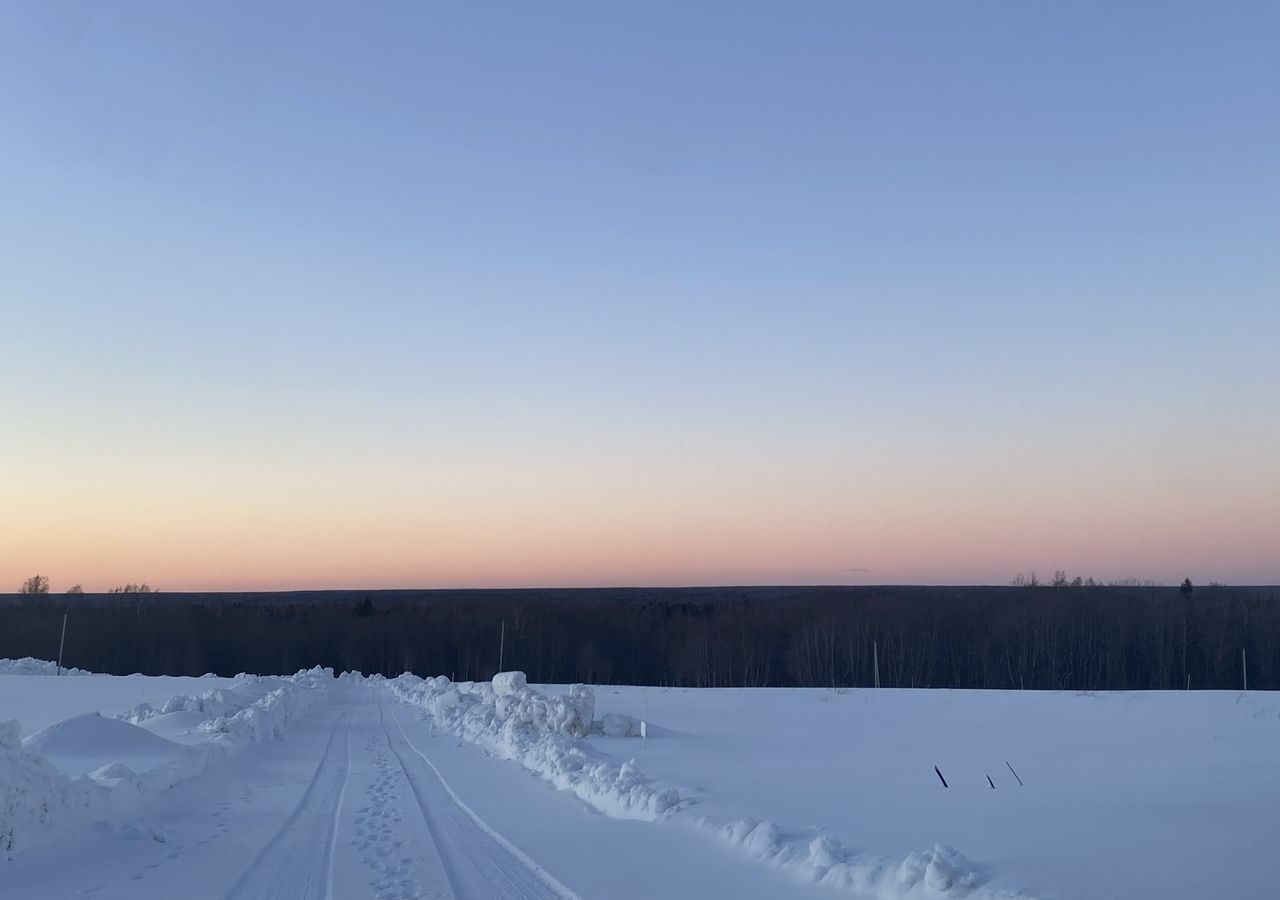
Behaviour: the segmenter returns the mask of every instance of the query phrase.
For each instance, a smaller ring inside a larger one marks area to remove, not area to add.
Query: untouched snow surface
[[[591,738],[592,752],[614,762],[634,758],[647,777],[688,787],[694,813],[716,820],[776,822],[784,835],[829,833],[844,846],[900,859],[933,841],[958,848],[991,877],[991,885],[1023,889],[1042,896],[1094,900],[1179,900],[1275,898],[1280,890],[1269,864],[1277,834],[1276,798],[1280,796],[1280,695],[1263,692],[1187,692],[1079,693],[1016,691],[744,689],[724,690],[597,687],[597,707],[641,716],[647,708],[651,740]],[[774,843],[773,832],[753,836],[737,826],[732,835],[753,856]],[[937,765],[951,786],[944,790],[932,767]]]
[[[366,900],[506,900],[687,900],[715,897],[758,900],[847,896],[912,900],[1006,897],[1247,900],[1277,896],[1269,865],[1280,776],[1280,700],[1268,694],[1194,692],[1085,695],[1035,692],[750,690],[530,687],[519,673],[475,685],[405,676],[392,680],[311,672],[285,678],[187,679],[194,689],[170,697],[139,687],[150,679],[0,677],[0,719],[35,714],[42,695],[20,689],[32,680],[84,686],[83,714],[110,696],[127,697],[111,716],[67,715],[20,740],[16,724],[0,725],[0,897],[39,900],[87,896],[136,900]],[[645,717],[649,739],[636,736]]]

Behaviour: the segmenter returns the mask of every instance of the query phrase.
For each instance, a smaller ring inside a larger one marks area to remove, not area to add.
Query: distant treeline
[[[0,595],[0,656],[56,658],[63,613],[69,611],[64,664],[107,673],[184,674],[291,671],[316,664],[373,673],[446,674],[460,680],[489,679],[500,667],[525,670],[532,681],[718,686],[872,686],[877,658],[881,686],[899,687],[1096,690],[1139,689],[1236,689],[1242,687],[1242,650],[1247,652],[1249,688],[1280,690],[1280,589],[1274,588],[1063,587],[834,587],[552,590],[356,591],[221,594]]]

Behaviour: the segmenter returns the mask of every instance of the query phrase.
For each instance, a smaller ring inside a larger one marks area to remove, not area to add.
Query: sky
[[[1018,572],[1280,584],[1280,5],[1272,3],[330,3],[106,4],[12,0],[0,14],[0,591],[42,572],[56,591],[145,581],[163,590],[588,585],[1006,583]]]

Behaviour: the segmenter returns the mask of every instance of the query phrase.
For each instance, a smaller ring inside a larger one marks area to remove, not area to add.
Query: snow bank
[[[48,675],[55,676],[59,673],[56,662],[37,659],[30,657],[25,657],[20,659],[0,659],[0,675]],[[93,673],[77,668],[62,668],[62,675],[89,675]]]
[[[11,720],[0,724],[0,861],[4,861],[27,846],[33,835],[46,831],[65,821],[95,818],[107,810],[107,791],[88,779],[71,779],[42,756],[24,749],[19,739],[19,722]]]
[[[332,670],[316,668],[285,677],[238,676],[235,691],[209,691],[197,697],[175,697],[155,708],[144,703],[111,720],[92,712],[51,726],[21,742],[18,721],[0,724],[0,860],[6,859],[36,838],[60,827],[105,819],[110,826],[138,827],[123,820],[137,812],[146,797],[202,772],[209,761],[247,743],[278,738],[298,715],[324,693],[333,676]],[[197,720],[190,732],[208,736],[194,747],[175,744],[136,724],[159,716],[194,716]],[[54,764],[61,761],[76,769],[76,758],[93,758],[79,768],[96,765],[92,772],[73,779]]]
[[[981,870],[956,850],[938,843],[930,850],[916,852],[901,860],[871,857],[850,852],[831,835],[820,834],[807,840],[805,834],[787,835],[774,822],[745,819],[719,826],[700,818],[697,824],[712,828],[722,840],[757,860],[793,870],[805,880],[857,895],[881,898],[970,898],[974,900],[994,900],[998,898],[1030,898],[1024,894],[985,888]]]
[[[400,700],[421,708],[440,730],[520,764],[562,790],[569,790],[600,811],[616,817],[652,820],[670,818],[693,804],[690,792],[677,788],[656,788],[639,770],[634,759],[619,765],[600,759],[581,738],[593,733],[613,738],[639,734],[639,720],[627,714],[607,713],[594,722],[595,698],[589,687],[574,684],[566,696],[548,697],[528,687],[524,673],[514,672],[497,674],[492,683],[453,683],[445,676],[423,679],[407,673],[385,684]],[[681,818],[758,861],[793,871],[799,878],[847,893],[882,900],[991,900],[1029,896],[987,887],[985,872],[954,849],[941,844],[898,860],[851,852],[833,836],[813,828],[787,830],[773,822],[750,818],[726,822],[702,816],[687,818]]]
[[[325,692],[324,688],[334,679],[333,670],[317,667],[288,677],[238,675],[233,689],[214,689],[195,696],[181,695],[172,697],[157,707],[147,703],[138,704],[115,718],[137,725],[164,716],[184,714],[197,720],[191,731],[251,742],[279,738],[295,718]]]
[[[199,725],[200,730],[211,734],[228,736],[251,742],[280,738],[290,723],[316,699],[320,676],[308,672],[308,684],[293,683],[271,691],[252,704],[231,715],[220,715]]]
[[[399,699],[421,708],[441,730],[521,764],[560,789],[569,790],[600,811],[619,818],[655,819],[671,812],[685,802],[679,791],[654,787],[630,761],[619,766],[594,757],[578,740],[591,732],[595,705],[593,691],[584,685],[573,685],[565,696],[548,697],[528,687],[524,673],[512,672],[498,674],[491,683],[454,683],[442,676],[425,680],[408,673],[385,683]]]
[[[171,697],[156,707],[149,703],[140,703],[115,717],[136,725],[158,716],[184,712],[198,713],[206,717],[226,716],[236,713],[252,704],[256,698],[247,693],[223,689],[215,689],[196,695],[178,695]]]

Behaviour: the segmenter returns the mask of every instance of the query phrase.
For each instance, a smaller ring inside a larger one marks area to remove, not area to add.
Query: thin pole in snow
[[[1191,677],[1189,673],[1188,672],[1187,677],[1186,690],[1190,691]]]
[[[991,789],[995,790],[995,786],[990,775],[988,773],[986,777],[989,783]]]
[[[503,620],[501,624],[500,639],[500,651],[498,671],[503,672],[505,641],[505,620]]]
[[[62,625],[60,642],[57,665],[57,675],[61,675],[62,664],[68,615],[68,612],[64,612],[64,616]]]
[[[1242,648],[1242,665],[1243,689],[1246,693],[1248,689],[1247,674],[1247,657],[1245,648]]]
[[[949,786],[941,772],[939,768],[935,765],[934,769],[942,784],[944,788],[949,788]]]
[[[878,662],[878,649],[877,642],[873,641],[873,654],[874,676],[874,685],[876,688],[880,688],[880,676]]]
[[[1024,786],[1021,779],[1008,761],[1006,761],[1006,765],[1017,780],[1020,786]]]

